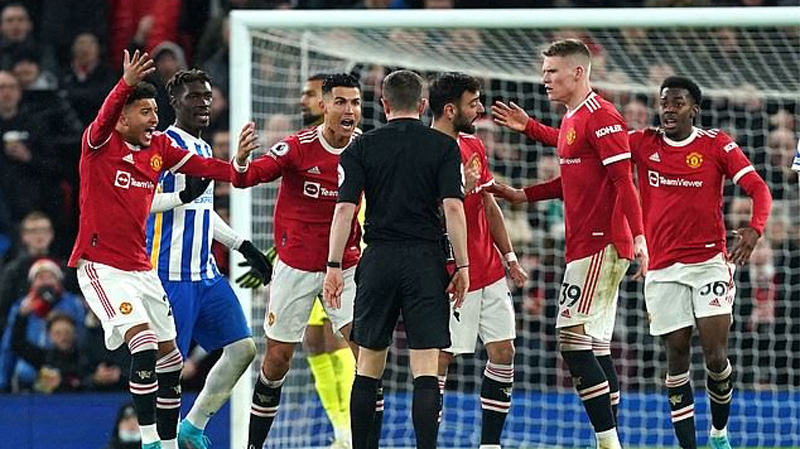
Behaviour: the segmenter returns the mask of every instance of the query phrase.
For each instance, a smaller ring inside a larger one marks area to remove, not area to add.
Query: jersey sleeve
[[[193,176],[208,178],[218,181],[228,182],[232,182],[237,174],[231,162],[223,161],[212,158],[206,158],[192,153],[180,147],[170,138],[164,134],[158,134],[154,137],[153,145],[159,145],[161,160],[157,160],[158,154],[154,154],[150,162],[151,166],[160,165],[173,173],[184,173]]]
[[[724,174],[735,183],[738,184],[743,177],[749,173],[755,173],[755,170],[747,157],[735,141],[721,130],[712,143],[716,148],[720,166]]]
[[[110,139],[115,126],[123,110],[128,97],[133,90],[133,88],[127,85],[125,81],[121,78],[105,99],[96,117],[89,126],[85,134],[87,141],[88,147],[93,150],[97,150],[104,146]]]
[[[337,202],[342,203],[344,202],[358,205],[365,185],[365,168],[363,162],[363,153],[361,139],[356,139],[342,152],[337,170],[338,174],[338,193]]]
[[[526,136],[533,140],[537,141],[549,146],[556,147],[558,142],[559,129],[547,126],[532,118],[529,118],[524,131]]]
[[[459,147],[454,139],[448,145],[444,153],[442,161],[439,170],[438,183],[440,199],[449,198],[456,198],[463,199],[464,195],[464,191],[461,156]]]
[[[607,166],[618,161],[631,158],[631,154],[629,142],[629,138],[624,120],[618,112],[609,108],[603,107],[592,113],[586,124],[586,131],[594,149],[598,155],[603,165]]]
[[[272,146],[267,153],[251,162],[247,171],[239,175],[239,179],[233,184],[237,187],[246,187],[255,185],[259,183],[271,182],[281,177],[285,171],[297,166],[297,161],[300,156],[299,143],[292,135]]]

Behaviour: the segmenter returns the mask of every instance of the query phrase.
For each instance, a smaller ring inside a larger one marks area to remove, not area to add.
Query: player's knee
[[[253,339],[248,337],[237,341],[226,346],[223,350],[223,354],[226,355],[238,363],[249,364],[254,360],[257,352],[257,348]]]
[[[288,372],[294,349],[294,344],[287,344],[270,341],[268,344],[267,355],[262,363],[262,368],[265,373],[273,374],[269,379],[273,379],[275,375],[282,377]]]
[[[728,363],[727,355],[724,347],[720,348],[716,348],[705,355],[706,361],[706,366],[709,371],[717,373],[724,371],[727,367]]]
[[[505,364],[509,364],[513,363],[515,353],[515,349],[512,341],[510,340],[487,344],[487,351],[489,359],[492,363]]]
[[[303,346],[306,353],[310,355],[316,355],[321,354],[325,352],[325,340],[323,334],[320,332],[309,332],[307,331],[303,341]],[[311,327],[309,325],[309,330]]]

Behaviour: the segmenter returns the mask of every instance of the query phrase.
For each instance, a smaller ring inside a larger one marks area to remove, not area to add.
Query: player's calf
[[[156,372],[156,362],[158,345],[156,336],[153,330],[146,327],[142,330],[133,332],[129,331],[132,335],[127,339],[131,357],[129,388],[137,414],[143,445],[160,441],[156,424],[156,394],[159,388]]]
[[[575,383],[575,387],[594,429],[601,447],[606,448],[618,448],[619,444],[614,417],[611,407],[609,383],[603,370],[592,351],[592,337],[574,332],[562,330],[559,336],[560,351]]]
[[[680,447],[684,449],[694,449],[697,447],[694,414],[694,403],[693,392],[690,379],[690,372],[688,371],[680,374],[667,375],[666,382],[669,404],[671,411],[671,419]]]
[[[733,391],[732,376],[732,367],[728,361],[726,366],[722,371],[718,372],[707,370],[707,392],[710,400],[712,421],[711,437],[718,437],[726,435],[726,426],[728,421]]]
[[[159,384],[156,403],[157,407],[157,427],[164,449],[177,448],[177,427],[180,414],[181,396],[180,377],[183,364],[181,355],[178,349],[172,345],[172,349],[157,360],[155,368]]]

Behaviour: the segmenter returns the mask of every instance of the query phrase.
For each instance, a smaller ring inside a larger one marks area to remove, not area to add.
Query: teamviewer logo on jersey
[[[319,198],[321,184],[309,181],[305,181],[304,184],[303,191],[304,195],[314,198]]]
[[[118,170],[116,174],[114,185],[121,188],[125,189],[129,189],[131,182],[131,177],[130,173],[124,171]]]
[[[655,171],[649,170],[648,173],[648,181],[651,186],[655,187],[659,187],[660,183],[660,175],[659,173]]]

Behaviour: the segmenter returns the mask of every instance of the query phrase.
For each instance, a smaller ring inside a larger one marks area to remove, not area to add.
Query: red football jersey
[[[592,92],[584,102],[564,116],[559,131],[557,146],[560,163],[566,231],[566,242],[565,257],[567,262],[595,254],[609,244],[614,244],[621,258],[633,258],[633,237],[611,177],[607,173],[606,166],[631,157],[625,122],[612,103]]]
[[[688,138],[679,142],[673,141],[658,133],[648,130],[635,131],[630,133],[630,144],[638,172],[638,180],[644,211],[643,216],[649,251],[651,269],[665,268],[677,262],[694,263],[705,261],[720,253],[726,253],[726,233],[722,213],[722,189],[726,177],[736,183],[744,176],[751,172],[756,176],[754,168],[737,144],[725,133],[716,129],[706,130],[695,128]]]
[[[485,211],[484,195],[483,188],[494,183],[494,178],[489,168],[485,148],[480,139],[473,135],[461,133],[458,139],[463,164],[467,163],[474,153],[479,155],[473,163],[477,165],[481,174],[476,186],[472,191],[466,193],[464,199],[464,209],[466,218],[468,253],[470,264],[470,291],[478,290],[492,284],[505,277],[505,269],[501,260],[499,252],[494,245]]]
[[[272,181],[282,177],[277,200],[274,210],[274,239],[280,260],[293,268],[317,273],[326,270],[331,223],[338,196],[338,170],[339,156],[345,148],[334,148],[323,138],[321,125],[297,133],[274,145],[266,155],[252,162],[246,175],[247,183]],[[360,256],[361,227],[354,218],[342,261],[344,269],[356,265]]]
[[[105,100],[96,118],[85,131],[82,137],[80,165],[80,212],[79,231],[68,265],[74,268],[81,258],[128,271],[144,271],[152,269],[146,249],[145,226],[160,173],[167,170],[229,182],[240,178],[231,163],[208,158],[198,157],[179,147],[166,135],[156,132],[149,147],[143,148],[127,143],[114,128],[132,89],[121,79]]]

